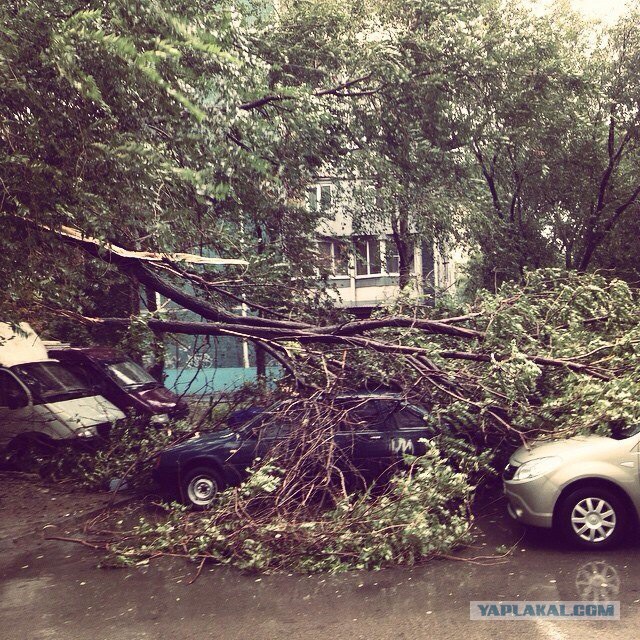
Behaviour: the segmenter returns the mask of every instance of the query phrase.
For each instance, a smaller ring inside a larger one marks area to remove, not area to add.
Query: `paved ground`
[[[76,523],[90,513],[103,508],[115,500],[120,501],[127,495],[122,493],[114,498],[113,494],[84,490],[69,484],[44,482],[38,474],[1,470],[0,475],[0,552],[12,547],[17,540],[24,536],[32,538],[34,533],[52,532],[64,528],[67,523]]]
[[[466,561],[441,560],[416,569],[353,573],[337,576],[248,576],[222,568],[208,568],[192,586],[187,584],[196,568],[182,561],[164,562],[137,569],[115,570],[96,569],[99,555],[75,545],[25,537],[4,546],[0,561],[0,636],[5,640],[67,639],[71,640],[204,639],[242,640],[283,639],[340,639],[513,638],[564,640],[589,636],[613,638],[635,638],[640,620],[640,548],[633,546],[600,555],[562,550],[551,535],[527,535],[504,516],[504,505],[499,501],[485,508],[480,522],[483,532],[475,548],[465,551]],[[486,599],[575,600],[594,599],[621,600],[621,622],[544,621],[476,622],[469,621],[469,601]],[[513,553],[502,561],[471,563],[470,558],[494,554],[498,546],[516,544]]]

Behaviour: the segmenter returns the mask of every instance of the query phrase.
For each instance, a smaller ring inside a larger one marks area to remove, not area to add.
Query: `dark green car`
[[[227,486],[239,484],[247,475],[247,470],[257,458],[263,458],[272,448],[285,440],[290,432],[290,423],[279,418],[294,401],[276,403],[260,413],[241,427],[199,435],[167,450],[158,457],[154,470],[154,477],[167,493],[187,504],[200,508],[207,507],[219,491]],[[424,409],[406,402],[399,394],[366,394],[342,395],[333,402],[344,417],[333,431],[333,437],[340,453],[349,463],[350,467],[368,482],[373,481],[391,467],[402,461],[404,454],[420,455],[426,451],[426,444],[420,440],[434,436],[433,430],[426,422],[427,414]]]

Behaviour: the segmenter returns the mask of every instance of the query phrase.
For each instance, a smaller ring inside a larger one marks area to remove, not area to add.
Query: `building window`
[[[373,275],[382,273],[382,266],[380,240],[374,237],[368,236],[363,236],[359,237],[355,237],[353,241],[356,257],[356,275]]]
[[[318,208],[318,200],[317,189],[318,188],[314,187],[308,190],[308,208],[312,211],[316,211]]]
[[[331,208],[332,202],[332,196],[331,185],[316,185],[308,190],[308,198],[307,196],[308,208],[312,211],[327,211]]]
[[[338,238],[324,238],[319,241],[318,245],[320,256],[320,262],[321,266],[335,276],[347,276],[349,272],[350,253],[349,249],[349,245],[346,240]]]
[[[322,211],[326,211],[330,209],[332,201],[331,191],[331,187],[329,185],[325,185],[320,187],[320,207]]]
[[[335,275],[340,276],[345,276],[349,274],[351,251],[348,243],[344,240],[337,239],[333,241],[334,253],[334,261]]]
[[[333,273],[334,269],[333,258],[333,241],[329,239],[323,239],[318,242],[319,255],[319,266],[323,269]]]

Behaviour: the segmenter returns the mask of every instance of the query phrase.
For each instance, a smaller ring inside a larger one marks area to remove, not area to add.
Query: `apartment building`
[[[399,291],[399,259],[390,224],[383,221],[369,222],[365,230],[344,204],[344,195],[339,193],[340,186],[331,177],[324,177],[310,188],[308,195],[308,207],[325,214],[318,229],[318,249],[323,266],[332,274],[330,278],[337,291],[336,301],[338,305],[349,309],[359,316],[366,316],[375,308],[396,296]],[[409,295],[426,304],[433,304],[438,295],[454,294],[461,277],[461,267],[464,260],[463,252],[458,248],[446,249],[438,244],[419,240],[417,234],[411,257],[411,283],[408,289]]]

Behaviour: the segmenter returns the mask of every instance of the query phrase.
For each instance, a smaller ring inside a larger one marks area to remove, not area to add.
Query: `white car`
[[[0,448],[18,449],[36,444],[42,447],[52,446],[60,442],[92,438],[107,432],[112,423],[125,417],[122,412],[56,360],[49,359],[45,347],[38,337],[26,323],[20,324],[20,332],[15,332],[13,326],[0,322]]]

